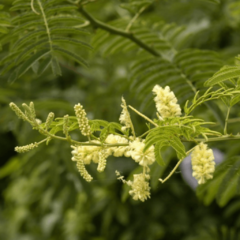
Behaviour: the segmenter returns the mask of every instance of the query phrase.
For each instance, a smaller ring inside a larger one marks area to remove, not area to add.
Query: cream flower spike
[[[207,149],[207,145],[201,142],[200,144],[195,147],[191,155],[192,159],[192,166],[193,172],[192,176],[196,178],[197,179],[199,184],[203,184],[207,181],[206,180],[213,178],[213,174],[215,170],[215,165],[213,152],[211,149]]]
[[[131,128],[131,120],[129,112],[128,113],[126,102],[124,98],[122,96],[122,105],[121,103],[122,110],[119,120],[122,125],[126,125],[123,127],[122,126],[122,130],[126,130],[127,128]]]
[[[88,119],[87,119],[85,110],[84,110],[82,105],[80,104],[78,104],[74,106],[75,114],[77,118],[79,125],[80,130],[82,134],[82,135],[87,136],[89,136],[91,133],[90,125],[89,124]]]
[[[170,87],[168,86],[167,85],[164,89],[158,85],[155,85],[152,91],[153,91],[153,94],[157,96],[154,98],[154,102],[155,100],[157,110],[160,114],[163,119],[166,118],[170,117],[179,116],[181,115],[181,109],[179,104],[177,104],[177,99],[172,91],[170,91]]]
[[[134,174],[133,177],[133,181],[131,181],[127,184],[131,186],[131,190],[129,192],[130,196],[131,194],[134,200],[139,200],[143,202],[149,198],[150,198],[150,191],[149,182],[145,180],[145,174],[141,173],[142,174]]]

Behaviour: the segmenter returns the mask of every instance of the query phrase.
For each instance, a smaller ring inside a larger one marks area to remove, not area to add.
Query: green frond
[[[142,99],[144,97],[150,99],[144,104],[146,105],[150,104],[153,98],[151,91],[156,84],[163,86],[169,86],[175,93],[180,103],[182,103],[193,96],[197,90],[200,90],[204,89],[204,82],[215,72],[222,66],[222,62],[215,52],[192,49],[187,49],[178,52],[175,56],[172,61],[169,61],[161,58],[147,57],[137,60],[135,64],[132,67],[130,73],[131,89],[134,90],[137,96]]]
[[[222,68],[217,72],[210,78],[206,81],[205,86],[213,86],[217,84],[224,82],[222,81],[231,80],[233,78],[238,78],[240,75],[240,67],[238,66],[225,66]]]
[[[10,17],[9,13],[2,11],[1,10],[2,8],[3,10],[4,6],[0,4],[0,39],[2,38],[2,35],[4,35],[8,33],[9,32],[9,28],[11,25]],[[2,48],[2,46],[1,41],[0,43],[0,52]]]
[[[0,40],[1,45],[5,45],[11,43],[8,56],[3,56],[3,59],[0,63],[3,67],[2,74],[11,71],[15,72],[16,78],[20,77],[30,69],[39,74],[43,73],[50,67],[52,68],[53,74],[61,75],[61,69],[58,61],[62,56],[73,60],[82,65],[87,66],[87,62],[80,56],[74,52],[74,49],[83,48],[87,50],[92,48],[87,42],[85,36],[87,32],[78,28],[84,22],[77,10],[77,7],[64,1],[58,0],[57,1],[37,0],[32,3],[20,0],[18,0],[13,3],[12,11],[16,11],[20,14],[12,18],[13,28],[10,33]],[[14,58],[14,63],[12,63],[8,66],[3,66]],[[1,17],[0,19],[0,30],[1,28]]]

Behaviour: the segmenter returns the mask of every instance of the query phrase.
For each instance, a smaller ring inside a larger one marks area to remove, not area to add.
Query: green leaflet
[[[86,47],[90,49],[92,49],[92,47],[88,44],[84,42],[77,39],[74,39],[66,37],[54,37],[53,36],[52,41],[57,43],[58,42],[62,43],[66,43],[74,45],[74,44],[79,45]]]
[[[164,160],[163,159],[161,153],[161,149],[165,146],[169,146],[168,142],[166,141],[160,141],[162,142],[157,142],[155,145],[154,151],[156,160],[157,162],[160,166],[164,166],[165,164]]]
[[[117,130],[121,132],[121,126],[122,128],[121,124],[115,123],[116,122],[111,122],[107,124],[107,127],[105,123],[100,123],[105,125],[103,129],[101,130],[100,137],[101,142],[104,142],[107,137],[109,134],[120,135],[120,134],[115,131]]]
[[[67,12],[72,10],[76,10],[79,9],[75,6],[71,5],[60,5],[56,6],[47,8],[48,9],[44,12],[48,15],[53,15],[53,13],[60,12]]]
[[[92,132],[99,131],[101,131],[103,127],[104,127],[104,128],[108,126],[109,123],[107,121],[101,120],[97,120],[97,119],[95,120],[89,120],[89,123],[91,127]]]
[[[38,72],[37,70],[38,75],[42,75],[48,68],[51,62],[51,58],[49,57],[48,59],[48,57],[42,61],[39,65]]]
[[[173,126],[167,126],[166,128],[162,127],[156,128],[158,129],[153,129],[148,135],[145,142],[145,146],[144,151],[146,151],[150,146],[154,145],[155,147],[155,154],[156,160],[160,166],[161,166],[165,165],[160,152],[163,146],[171,146],[176,152],[179,159],[180,159],[186,156],[185,149],[185,148],[183,144],[179,138],[180,133],[181,135],[181,130],[179,127]]]
[[[77,27],[65,27],[57,26],[55,27],[50,28],[51,35],[52,34],[83,34],[87,35],[90,33],[85,30],[76,28]]]
[[[27,58],[29,54],[33,52],[33,51],[43,47],[43,45],[48,45],[48,39],[46,38],[44,38],[38,41],[33,44],[32,44],[24,49],[25,50],[21,52],[18,56],[17,58],[16,56],[15,63],[16,65],[20,63],[22,61]]]
[[[61,76],[62,75],[61,70],[61,69],[57,60],[54,56],[51,60],[51,66],[53,74],[57,76]]]
[[[23,63],[19,69],[18,73],[18,77],[20,77],[35,63],[39,60],[48,55],[51,52],[47,49],[43,49],[45,50],[42,50],[35,54],[26,61]]]
[[[234,97],[230,100],[230,106],[234,106],[236,104],[240,101],[240,95],[238,95]]]
[[[74,60],[84,66],[88,67],[88,65],[86,61],[84,59],[77,55],[67,50],[57,46],[53,46],[53,50],[62,54]]]
[[[230,80],[232,78],[236,78],[240,76],[240,68],[237,66],[225,66],[213,75],[213,77],[212,77],[205,82],[205,86],[212,86],[227,80]]]
[[[14,49],[18,49],[19,48],[23,45],[25,44],[29,44],[29,42],[33,42],[32,41],[35,37],[40,38],[43,36],[41,35],[46,35],[46,30],[45,32],[42,28],[41,30],[38,30],[31,32],[18,40],[17,40],[13,46]]]
[[[171,138],[169,142],[171,147],[174,148],[174,149],[176,152],[179,159],[181,159],[185,157],[186,157],[185,147],[179,138],[174,136],[174,137]]]

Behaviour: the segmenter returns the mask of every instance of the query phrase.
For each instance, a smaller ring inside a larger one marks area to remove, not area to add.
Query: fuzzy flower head
[[[195,177],[198,181],[199,184],[202,184],[206,182],[206,180],[211,179],[215,170],[215,165],[213,152],[211,149],[207,149],[207,145],[202,142],[200,144],[195,147],[191,155],[192,161],[193,177]]]
[[[122,127],[122,130],[126,130],[126,129],[131,127],[131,121],[129,111],[128,113],[126,102],[124,98],[122,96],[122,105],[121,103],[122,110],[119,120],[122,125],[124,125],[124,127]]]
[[[147,167],[147,166],[152,164],[155,161],[154,146],[152,146],[149,148],[144,152],[145,143],[142,142],[138,139],[136,139],[136,140],[130,143],[130,149],[129,153],[133,160],[134,160],[140,164],[138,165],[144,166],[142,167]]]
[[[167,85],[165,88],[160,87],[159,85],[155,85],[155,86],[152,91],[155,96],[154,101],[155,101],[157,110],[160,114],[163,119],[166,118],[170,117],[179,116],[181,115],[181,109],[179,104],[177,104],[177,99],[174,94]]]
[[[90,125],[89,124],[88,119],[87,119],[85,110],[84,110],[82,105],[80,104],[78,104],[74,106],[75,114],[77,118],[80,130],[82,134],[82,135],[87,136],[89,136],[91,133]]]
[[[139,200],[143,202],[149,198],[150,198],[150,190],[149,183],[145,178],[146,175],[142,173],[140,174],[134,174],[133,177],[133,181],[129,181],[128,184],[129,185],[131,186],[131,190],[129,192],[130,196],[131,194],[134,200]]]

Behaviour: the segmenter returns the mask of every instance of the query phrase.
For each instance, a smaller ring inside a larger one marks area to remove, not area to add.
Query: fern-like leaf
[[[20,77],[32,67],[39,75],[45,72],[49,68],[51,67],[54,74],[60,75],[61,71],[59,63],[63,57],[73,60],[84,66],[88,66],[86,62],[81,56],[75,53],[78,48],[91,49],[91,46],[83,39],[87,32],[82,30],[78,27],[83,21],[78,12],[76,6],[66,3],[66,1],[58,0],[53,0],[49,1],[45,0],[35,0],[33,3],[19,0],[13,2],[13,6],[11,10],[20,13],[12,19],[14,27],[9,34],[0,40],[3,45],[7,44],[11,42],[11,48],[8,55],[4,57],[0,63],[3,67],[2,74],[4,74],[11,70],[14,73],[15,79]],[[40,66],[40,71],[36,68],[33,67],[38,65]]]

